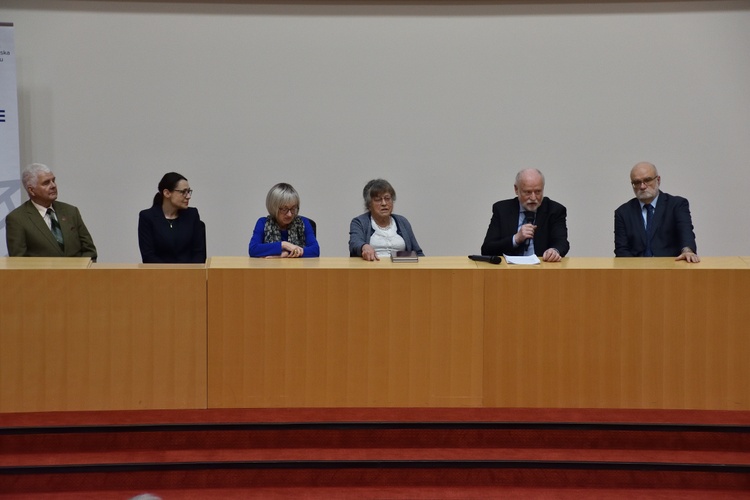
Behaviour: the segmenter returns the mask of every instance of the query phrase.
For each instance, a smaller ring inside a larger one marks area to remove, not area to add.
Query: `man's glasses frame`
[[[633,188],[637,188],[641,186],[642,184],[649,185],[659,177],[658,176],[654,177],[648,177],[643,179],[630,181]]]

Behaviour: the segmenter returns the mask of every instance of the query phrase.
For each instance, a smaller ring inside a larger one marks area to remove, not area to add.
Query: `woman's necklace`
[[[173,228],[173,225],[176,220],[178,217],[178,215],[177,214],[173,215],[166,215],[165,213],[165,218],[169,224],[170,228]]]

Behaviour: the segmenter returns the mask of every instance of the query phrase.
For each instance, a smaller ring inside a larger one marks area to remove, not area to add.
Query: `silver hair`
[[[366,184],[363,190],[363,194],[365,209],[369,211],[372,202],[372,198],[386,193],[390,194],[394,202],[396,201],[396,193],[393,187],[387,180],[381,179],[373,179]]]
[[[268,193],[266,199],[266,207],[269,213],[272,217],[277,218],[279,208],[285,204],[294,203],[299,209],[300,201],[298,192],[288,183],[278,183],[271,188]]]
[[[545,185],[545,178],[542,172],[538,169],[523,169],[518,172],[515,178],[515,184],[513,185],[518,186],[523,176],[526,172],[533,171],[535,172],[541,177],[543,186]]]
[[[37,163],[33,163],[28,165],[23,169],[22,174],[22,185],[27,189],[30,187],[36,187],[38,179],[38,175],[41,173],[52,173],[49,167],[43,164]]]

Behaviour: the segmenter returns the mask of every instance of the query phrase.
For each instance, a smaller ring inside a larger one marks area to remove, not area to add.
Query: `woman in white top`
[[[393,250],[416,251],[419,256],[425,256],[419,245],[409,222],[405,217],[392,213],[396,195],[395,191],[389,182],[383,179],[375,179],[368,182],[363,189],[363,197],[367,212],[351,220],[350,228],[350,237],[349,242],[350,256],[359,257],[368,261],[380,260],[380,257],[388,257]]]

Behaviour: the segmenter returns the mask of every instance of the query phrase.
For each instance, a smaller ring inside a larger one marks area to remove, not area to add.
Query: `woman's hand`
[[[361,250],[362,258],[367,261],[373,261],[380,260],[377,255],[373,247],[368,244],[363,245]]]
[[[301,247],[293,244],[287,241],[282,241],[282,252],[281,257],[290,258],[295,258],[302,257],[304,253],[304,249]]]

